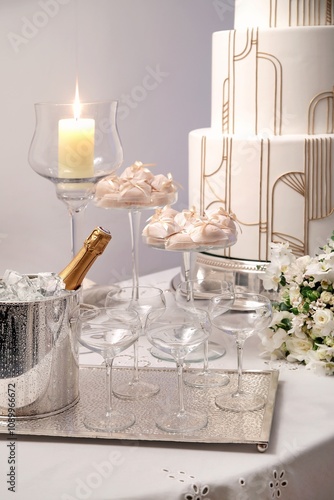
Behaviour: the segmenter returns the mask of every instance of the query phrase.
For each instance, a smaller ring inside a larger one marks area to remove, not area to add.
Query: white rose
[[[286,347],[290,354],[287,356],[287,360],[292,362],[297,361],[301,362],[306,360],[308,351],[311,350],[313,345],[311,340],[307,338],[303,339],[294,337],[289,337],[286,341]]]
[[[331,303],[332,299],[333,296],[331,292],[325,291],[323,291],[320,296],[321,299],[324,303],[329,304]]]
[[[313,320],[316,327],[320,328],[324,328],[327,325],[333,320],[333,314],[331,310],[329,309],[317,309],[313,316]]]

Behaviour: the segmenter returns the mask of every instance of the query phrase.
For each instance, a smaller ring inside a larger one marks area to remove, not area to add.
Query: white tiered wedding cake
[[[266,261],[270,259],[270,242],[287,240],[295,255],[315,253],[331,234],[334,228],[334,68],[333,60],[334,44],[334,0],[235,0],[235,30],[213,33],[212,78],[212,103],[211,128],[192,131],[189,136],[189,204],[201,211],[223,205],[228,212],[235,214],[241,230],[237,243],[224,251],[214,254],[237,260]]]

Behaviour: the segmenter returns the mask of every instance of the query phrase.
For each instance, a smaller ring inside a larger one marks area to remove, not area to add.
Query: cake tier
[[[324,27],[305,27],[281,29],[249,29],[217,32],[213,34],[212,87],[212,128],[219,132],[231,134],[272,134],[276,135],[334,133],[333,100],[334,69],[332,52],[334,48],[334,26]]]
[[[224,207],[227,212],[235,214],[240,227],[240,232],[237,243],[232,247],[221,252],[210,252],[218,255],[222,255],[236,259],[247,259],[259,261],[268,261],[270,256],[270,242],[275,241],[287,241],[296,255],[314,254],[332,233],[334,226],[334,176],[332,172],[334,165],[334,135],[299,135],[262,139],[258,137],[244,138],[216,133],[211,128],[192,131],[189,135],[189,205],[194,206],[200,211],[220,205]]]
[[[251,27],[277,27],[300,26],[312,26],[333,24],[334,12],[334,4],[333,0],[237,0],[235,3],[235,16],[234,25],[236,29]]]

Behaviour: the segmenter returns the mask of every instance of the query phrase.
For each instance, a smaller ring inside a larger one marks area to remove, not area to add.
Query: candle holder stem
[[[72,259],[78,252],[83,244],[83,229],[82,231],[83,223],[82,225],[84,214],[85,208],[81,209],[74,209],[70,207],[68,208],[70,219],[70,223],[71,251]]]

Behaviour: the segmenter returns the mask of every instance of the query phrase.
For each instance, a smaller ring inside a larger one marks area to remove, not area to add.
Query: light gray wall
[[[69,218],[66,207],[56,198],[53,185],[36,174],[28,164],[27,155],[35,124],[34,103],[42,101],[71,102],[74,98],[76,74],[78,74],[81,101],[116,99],[120,102],[118,125],[124,151],[124,162],[121,170],[136,160],[157,164],[155,171],[163,173],[171,172],[175,180],[183,186],[179,193],[178,210],[185,208],[188,202],[188,132],[193,129],[210,126],[211,36],[214,31],[231,28],[233,24],[233,8],[229,0],[0,0],[0,54],[1,68],[0,91],[0,173],[0,275],[8,268],[24,273],[61,270],[70,258],[70,241]],[[109,284],[131,276],[130,232],[127,214],[119,211],[99,209],[91,203],[84,214],[83,233],[88,235],[97,224],[110,229],[114,239],[87,276],[98,283]],[[140,275],[180,265],[180,254],[157,251],[139,244]],[[158,72],[156,89],[144,89],[145,76],[152,71]],[[142,228],[151,212],[142,214]]]

